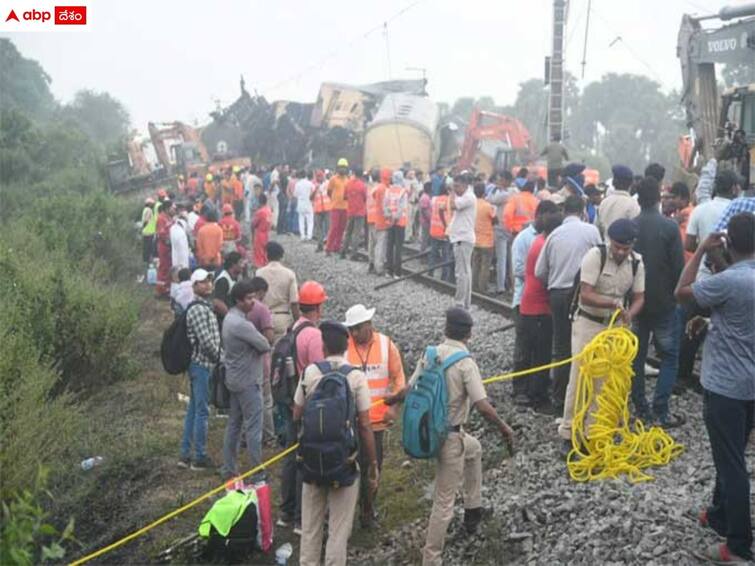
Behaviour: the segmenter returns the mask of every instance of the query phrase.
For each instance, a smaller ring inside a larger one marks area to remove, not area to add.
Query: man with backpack
[[[303,476],[302,505],[302,533],[300,549],[300,562],[302,566],[319,565],[326,511],[328,515],[328,538],[325,554],[325,563],[334,566],[344,566],[347,560],[347,546],[359,493],[360,474],[357,458],[360,442],[368,456],[370,489],[374,492],[377,488],[379,476],[373,433],[370,422],[370,393],[365,374],[359,369],[349,366],[344,356],[348,345],[348,329],[334,320],[320,323],[325,360],[307,367],[297,387],[294,399],[294,419],[301,422],[300,445],[297,456]]]
[[[389,406],[408,397],[404,413],[404,448],[408,451],[422,447],[411,446],[407,439],[408,417],[412,416],[414,409],[412,397],[428,376],[426,372],[440,364],[445,370],[442,386],[447,398],[447,406],[442,408],[441,414],[445,417],[445,425],[435,422],[431,426],[439,425],[446,435],[434,456],[437,460],[433,505],[427,529],[426,540],[422,553],[424,566],[440,566],[447,529],[453,515],[453,509],[457,490],[462,485],[464,500],[464,526],[469,535],[476,531],[482,519],[483,511],[481,499],[482,467],[482,449],[478,440],[463,430],[469,415],[469,404],[473,405],[482,416],[497,428],[510,450],[513,451],[513,431],[506,422],[502,420],[488,400],[478,366],[466,348],[471,336],[473,320],[468,311],[459,307],[453,307],[446,312],[445,340],[439,346],[429,348],[419,363],[407,387],[384,401]],[[432,407],[428,416],[436,414],[436,408]],[[434,419],[420,418],[420,423]],[[427,359],[430,355],[439,359]]]
[[[208,403],[210,374],[221,357],[221,343],[218,320],[209,301],[213,289],[212,274],[201,268],[192,273],[191,280],[196,300],[188,306],[186,313],[186,332],[192,348],[191,362],[188,371],[190,382],[190,398],[185,419],[179,467],[201,470],[210,468],[214,465],[205,451],[209,410]],[[191,459],[192,444],[195,458]]]
[[[278,413],[285,421],[285,447],[290,447],[298,441],[298,427],[293,418],[293,396],[300,378],[305,368],[324,359],[322,337],[318,325],[322,315],[322,309],[327,297],[324,288],[316,281],[306,281],[299,290],[301,316],[275,346],[272,363],[273,393]],[[281,514],[277,522],[279,527],[287,527],[293,524],[294,534],[301,535],[301,501],[302,481],[301,474],[297,469],[295,454],[290,454],[284,461],[281,474]]]
[[[608,246],[598,245],[589,250],[582,261],[579,273],[579,287],[575,298],[577,305],[572,326],[572,355],[577,355],[599,333],[607,328],[616,309],[622,309],[620,322],[629,327],[644,306],[645,271],[641,256],[632,250],[638,234],[637,223],[625,218],[620,218],[612,223],[607,230]],[[575,400],[579,377],[580,361],[572,362],[565,398],[563,417],[558,427],[558,433],[564,440],[563,450],[567,454],[571,449],[572,425],[575,409]],[[595,395],[599,394],[603,379],[595,381]],[[593,424],[588,417],[586,426]]]
[[[247,318],[256,303],[257,288],[251,279],[246,279],[237,283],[231,291],[231,296],[235,304],[224,318],[222,336],[224,348],[225,384],[230,393],[230,411],[225,433],[223,450],[224,462],[222,472],[224,481],[238,475],[237,456],[240,436],[243,432],[249,453],[251,466],[255,467],[262,462],[263,402],[262,390],[264,354],[271,349],[268,341]],[[256,481],[262,478],[264,474],[256,474],[251,481]]]

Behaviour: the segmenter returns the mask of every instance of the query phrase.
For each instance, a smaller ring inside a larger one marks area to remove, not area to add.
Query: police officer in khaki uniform
[[[622,309],[620,322],[629,327],[633,318],[639,314],[644,305],[645,273],[641,256],[632,250],[637,234],[637,225],[631,220],[622,218],[612,222],[607,231],[609,244],[603,253],[600,247],[595,247],[588,251],[581,264],[579,302],[572,328],[572,355],[578,354],[596,335],[607,327],[616,309]],[[558,428],[558,433],[564,440],[564,452],[571,450],[571,431],[580,366],[579,360],[572,363],[565,399],[564,413]],[[596,396],[602,386],[603,378],[595,380]],[[624,298],[632,291],[628,308]],[[601,257],[605,252],[605,263],[601,270]]]
[[[466,357],[450,367],[445,374],[448,394],[448,417],[449,433],[438,455],[432,508],[423,551],[423,566],[442,565],[442,553],[448,526],[453,516],[453,508],[457,489],[462,486],[465,510],[464,523],[467,532],[471,534],[475,532],[482,518],[481,489],[482,477],[481,446],[478,440],[464,431],[463,427],[468,419],[470,402],[489,421],[496,426],[510,449],[513,450],[513,431],[499,416],[488,400],[477,363],[470,357]],[[464,308],[454,307],[446,312],[445,339],[437,348],[441,361],[459,351],[466,351],[473,324],[472,316]],[[409,383],[409,389],[423,371],[425,360],[421,359]],[[404,398],[407,388],[386,399],[386,404],[391,405]]]
[[[266,249],[269,261],[267,265],[256,270],[255,275],[264,279],[268,284],[268,289],[262,302],[271,310],[274,336],[273,344],[279,340],[287,331],[290,326],[300,317],[298,287],[295,273],[281,263],[284,253],[284,247],[276,241],[272,241],[267,244]],[[273,414],[273,401],[270,381],[269,377],[263,380],[263,393],[264,403],[263,423],[264,442],[272,442],[275,437]],[[268,369],[265,375],[271,374]],[[267,362],[269,368],[270,357]]]

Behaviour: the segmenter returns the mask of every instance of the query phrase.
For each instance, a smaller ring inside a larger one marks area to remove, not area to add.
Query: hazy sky
[[[144,132],[147,121],[183,121],[205,123],[217,100],[227,105],[239,95],[239,75],[244,74],[248,90],[255,90],[269,98],[314,102],[321,81],[334,81],[358,84],[388,79],[422,76],[406,67],[425,67],[433,100],[453,102],[459,95],[492,96],[500,105],[514,101],[520,81],[543,75],[543,58],[550,52],[552,0],[212,0],[89,0],[88,7],[93,30],[87,33],[9,34],[24,56],[38,59],[53,79],[52,92],[65,102],[81,87],[107,91],[122,101],[131,113],[133,124]],[[715,13],[725,2],[714,0],[592,0],[585,83],[599,78],[607,72],[645,73],[669,90],[680,85],[680,72],[675,50],[677,33],[682,13]],[[571,0],[567,27],[566,68],[580,77],[587,0]],[[382,27],[387,20],[387,40]]]

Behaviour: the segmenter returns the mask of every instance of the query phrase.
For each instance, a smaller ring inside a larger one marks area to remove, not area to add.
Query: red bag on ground
[[[271,496],[269,484],[262,482],[254,485],[258,501],[257,509],[258,519],[258,546],[264,552],[268,552],[272,549],[273,539],[273,523],[271,509]]]

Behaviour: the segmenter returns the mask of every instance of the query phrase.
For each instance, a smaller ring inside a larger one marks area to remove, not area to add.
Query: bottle
[[[101,456],[97,456],[95,457],[91,457],[86,459],[81,462],[81,466],[82,470],[86,471],[90,470],[96,466],[100,465],[105,459]]]
[[[150,285],[155,285],[157,282],[157,270],[154,263],[150,263],[147,272],[147,283]]]
[[[276,551],[275,556],[276,560],[276,564],[280,566],[285,566],[288,560],[293,553],[293,549],[291,543],[286,543],[279,547]]]
[[[286,377],[289,378],[293,378],[295,375],[295,366],[293,358],[291,356],[287,357],[285,362],[286,366]]]

